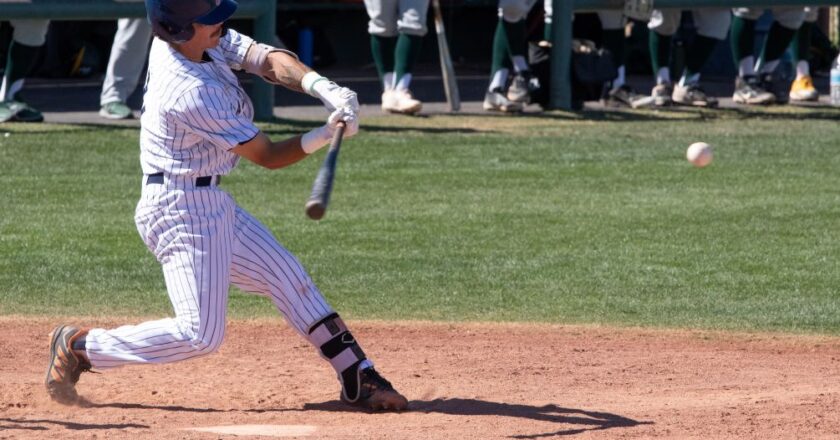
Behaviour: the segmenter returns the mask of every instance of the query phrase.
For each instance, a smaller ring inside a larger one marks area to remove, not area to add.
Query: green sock
[[[756,21],[737,17],[733,17],[730,33],[731,41],[731,49],[736,69],[740,67],[740,61],[747,56],[752,56],[754,47],[755,39],[754,33]]]
[[[37,57],[41,46],[28,46],[18,42],[12,41],[10,45],[7,60],[3,81],[5,86],[6,96],[0,97],[0,101],[15,100],[16,96],[23,84],[25,77],[30,74],[32,69],[37,61]]]
[[[394,58],[395,49],[397,42],[397,37],[386,37],[371,35],[371,48],[373,59],[377,69],[380,79],[384,78],[385,73],[393,72],[395,63]]]
[[[772,61],[779,60],[791,42],[797,30],[787,28],[774,21],[769,31],[761,52],[758,64],[762,65]]]
[[[510,23],[502,19],[502,23],[505,30],[510,50],[510,56],[527,56],[527,46],[526,23],[524,19],[514,23]]]
[[[672,37],[658,34],[657,32],[651,31],[649,34],[649,49],[651,56],[652,67],[654,75],[658,74],[661,68],[665,67],[669,67],[670,49]]]
[[[809,22],[804,22],[798,30],[795,37],[792,42],[791,47],[795,61],[802,61],[800,60],[808,61],[810,58],[811,35],[814,24]]]
[[[624,29],[616,29],[614,30],[603,30],[603,46],[612,53],[613,59],[616,66],[621,66],[625,64],[625,44]],[[651,32],[651,34],[655,34],[655,32]]]
[[[508,66],[510,53],[506,31],[503,23],[503,19],[499,19],[499,21],[494,34],[491,67],[491,74],[492,74]]]
[[[405,73],[411,72],[412,68],[419,56],[421,51],[423,37],[401,33],[397,39],[395,65],[395,81],[399,81]]]
[[[687,54],[687,59],[685,65],[685,71],[687,76],[690,76],[700,72],[700,71],[714,50],[719,40],[713,38],[697,35],[696,37],[686,52]]]

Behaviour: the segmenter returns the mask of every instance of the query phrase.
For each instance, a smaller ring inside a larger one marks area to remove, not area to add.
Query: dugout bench
[[[20,19],[79,20],[114,20],[122,18],[137,18],[146,16],[144,0],[0,0],[0,20]],[[238,0],[239,6],[233,18],[242,19],[250,19],[254,21],[254,38],[258,41],[273,42],[275,38],[277,0]],[[267,120],[273,118],[274,94],[273,86],[262,81],[255,81],[251,90],[251,96],[254,106],[256,120]]]

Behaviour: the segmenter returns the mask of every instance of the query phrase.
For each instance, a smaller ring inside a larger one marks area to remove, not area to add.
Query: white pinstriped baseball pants
[[[91,329],[86,339],[86,350],[93,368],[104,369],[130,364],[175,362],[211,353],[221,346],[224,335],[229,286],[233,284],[245,291],[269,297],[291,326],[305,337],[311,325],[333,312],[298,260],[276,240],[266,227],[237,205],[230,195],[216,187],[189,188],[190,182],[145,185],[135,216],[137,227],[146,245],[162,265],[167,288],[175,313],[175,317],[112,329]]]

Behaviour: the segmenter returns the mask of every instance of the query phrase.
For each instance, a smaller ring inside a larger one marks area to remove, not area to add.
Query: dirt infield
[[[621,329],[540,325],[350,322],[357,336],[382,373],[410,398],[410,411],[399,414],[370,414],[349,409],[337,401],[338,385],[331,370],[306,343],[279,321],[231,322],[221,352],[192,361],[160,366],[130,367],[82,376],[78,390],[89,402],[88,407],[66,407],[50,402],[43,389],[48,333],[55,320],[0,318],[0,351],[4,356],[0,371],[0,439],[58,438],[217,439],[223,438],[414,439],[536,439],[556,437],[611,439],[840,438],[840,338]]]

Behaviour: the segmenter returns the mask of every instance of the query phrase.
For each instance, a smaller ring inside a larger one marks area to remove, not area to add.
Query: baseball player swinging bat
[[[346,124],[340,121],[338,124],[324,161],[318,172],[313,184],[312,192],[305,206],[306,213],[309,218],[315,220],[319,220],[325,215],[333,185],[338,156]]]
[[[453,66],[445,33],[445,29],[441,12],[439,0],[432,0],[436,33],[445,92],[447,101],[451,111],[460,111],[460,97]]]

